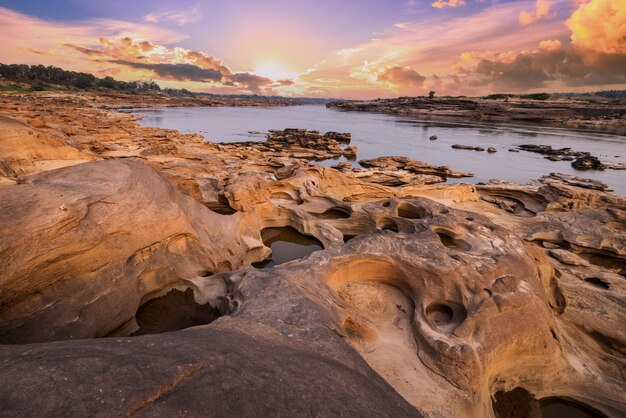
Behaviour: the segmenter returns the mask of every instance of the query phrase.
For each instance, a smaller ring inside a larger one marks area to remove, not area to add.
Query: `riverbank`
[[[571,129],[577,129],[621,135],[626,135],[626,104],[621,103],[580,101],[564,99],[535,100],[514,98],[510,99],[447,98],[403,97],[394,99],[381,99],[365,101],[344,101],[328,103],[326,107],[349,111],[373,112],[397,115],[439,119],[452,119],[497,122],[520,122],[540,126],[559,126]]]
[[[209,143],[202,136],[136,124],[137,116],[110,109],[122,99],[41,95],[0,95],[0,352],[4,361],[0,376],[0,406],[17,416],[166,415],[181,411],[196,416],[284,415],[311,416],[488,416],[511,409],[538,408],[547,401],[574,401],[610,416],[619,416],[626,406],[623,373],[614,365],[624,362],[623,311],[626,237],[622,228],[626,201],[601,183],[564,175],[548,175],[532,186],[497,181],[479,185],[441,183],[442,179],[467,175],[454,169],[401,157],[366,160],[361,170],[318,166],[313,160],[353,152],[350,133],[277,128],[267,142]],[[315,239],[309,256],[273,267],[257,268],[270,258],[274,227]]]

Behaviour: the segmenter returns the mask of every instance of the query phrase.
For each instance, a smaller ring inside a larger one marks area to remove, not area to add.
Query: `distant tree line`
[[[533,93],[531,94],[523,94],[518,96],[513,94],[491,94],[483,97],[484,99],[497,100],[508,100],[508,98],[519,97],[523,99],[538,100],[546,100],[550,98],[550,94],[546,93]]]
[[[84,90],[103,89],[113,90],[122,92],[145,91],[161,91],[160,87],[155,81],[145,82],[136,81],[128,82],[120,81],[108,76],[101,78],[96,77],[92,74],[65,70],[54,66],[15,64],[0,64],[0,77],[5,80],[31,84],[33,90],[46,90],[50,84],[57,85]]]

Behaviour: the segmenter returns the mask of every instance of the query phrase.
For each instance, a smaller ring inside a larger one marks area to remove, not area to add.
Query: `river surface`
[[[352,134],[352,144],[358,146],[358,160],[389,155],[399,155],[437,165],[446,165],[455,170],[474,173],[474,178],[450,179],[451,182],[475,183],[498,179],[520,183],[529,183],[551,172],[558,172],[599,180],[607,184],[621,195],[626,195],[626,171],[610,170],[599,171],[593,170],[575,171],[567,161],[555,162],[547,160],[540,154],[525,152],[514,153],[507,150],[522,144],[550,145],[556,148],[568,147],[580,151],[587,151],[605,161],[626,162],[626,137],[604,134],[568,130],[559,128],[482,122],[436,121],[364,112],[348,112],[331,109],[318,105],[295,106],[270,108],[246,107],[215,107],[142,109],[136,111],[146,116],[139,123],[145,126],[153,126],[178,130],[184,133],[199,133],[212,142],[263,141],[265,137],[248,133],[252,131],[266,131],[270,129],[305,128],[310,130],[348,132]],[[496,148],[498,152],[494,154],[472,151],[451,149],[452,144],[458,144]],[[326,165],[333,165],[338,160],[322,162]],[[437,141],[428,140],[431,135],[439,136]]]

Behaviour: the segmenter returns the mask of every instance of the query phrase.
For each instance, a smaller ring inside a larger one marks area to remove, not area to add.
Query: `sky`
[[[576,92],[626,88],[626,0],[219,0],[0,0],[0,62],[7,64],[44,64],[126,80],[156,80],[162,87],[183,88],[199,92],[368,99],[428,94],[477,96],[492,93],[549,92]]]

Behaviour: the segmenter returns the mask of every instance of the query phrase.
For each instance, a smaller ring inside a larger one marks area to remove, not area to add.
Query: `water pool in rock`
[[[270,247],[272,251],[271,257],[261,262],[255,263],[254,266],[258,268],[267,268],[287,262],[305,257],[315,251],[323,249],[322,244],[315,238],[301,234],[293,228],[289,227],[270,227],[262,230],[262,238],[266,246]]]

